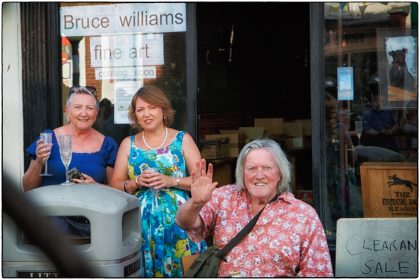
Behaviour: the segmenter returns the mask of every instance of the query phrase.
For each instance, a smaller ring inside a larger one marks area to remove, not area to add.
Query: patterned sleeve
[[[117,144],[113,138],[109,136],[105,136],[105,158],[106,164],[107,166],[114,167],[115,162],[118,149],[118,145]]]
[[[303,241],[301,255],[301,259],[299,267],[298,277],[334,277],[327,241],[323,229],[323,227],[317,214],[314,208],[310,208],[309,214],[305,227],[305,238]]]

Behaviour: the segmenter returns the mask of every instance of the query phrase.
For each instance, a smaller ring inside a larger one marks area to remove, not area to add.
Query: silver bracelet
[[[126,188],[128,184],[129,180],[126,180],[124,183],[124,190],[126,193],[130,193],[126,190],[128,189]]]

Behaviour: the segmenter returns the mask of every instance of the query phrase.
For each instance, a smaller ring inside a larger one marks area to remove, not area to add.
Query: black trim
[[[310,3],[310,58],[311,100],[312,136],[312,166],[313,200],[313,204],[325,226],[326,214],[329,212],[324,208],[328,207],[327,199],[327,190],[326,157],[324,142],[324,137],[325,129],[324,122],[325,118],[324,105],[324,78],[323,43],[324,31],[323,24],[324,20],[323,11],[324,5],[321,3]]]
[[[60,87],[61,77],[61,47],[59,29],[59,3],[25,2],[20,4],[21,12],[22,52],[22,77],[23,109],[24,149],[30,145],[39,135],[39,133],[47,128],[54,128],[60,125],[62,116]],[[29,158],[25,156],[25,171],[29,164]]]
[[[313,205],[317,211],[325,230],[328,219],[329,208],[328,195],[327,168],[325,128],[325,105],[324,68],[324,54],[323,50],[324,34],[324,3],[310,3],[310,40],[311,100],[312,136],[312,173],[313,195]],[[335,235],[327,236],[327,240],[333,267],[335,272],[335,264],[336,240]]]
[[[62,106],[57,106],[57,104],[62,104],[61,84],[62,74],[61,51],[60,19],[59,8],[59,3],[47,3],[47,40],[48,44],[47,57],[47,64],[49,81],[47,81],[50,91],[48,103],[50,115],[48,122],[49,128],[54,128],[62,125],[63,113]]]
[[[197,120],[197,52],[197,48],[196,11],[196,3],[186,3],[187,17],[186,47],[186,76],[187,84],[186,82],[187,90],[187,126],[186,130],[190,133],[195,140],[198,141]]]

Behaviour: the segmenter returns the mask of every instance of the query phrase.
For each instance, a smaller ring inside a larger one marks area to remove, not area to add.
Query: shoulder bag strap
[[[245,227],[243,227],[241,231],[227,244],[220,250],[216,253],[216,257],[221,258],[237,245],[252,229],[255,225],[260,216],[265,208],[266,204],[251,220]],[[278,196],[276,195],[269,203],[276,200]]]

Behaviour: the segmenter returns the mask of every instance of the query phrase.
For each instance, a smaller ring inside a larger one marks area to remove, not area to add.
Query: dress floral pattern
[[[321,222],[314,208],[302,201],[295,198],[292,193],[282,193],[277,200],[267,205],[253,229],[242,241],[225,256],[226,262],[221,262],[219,267],[218,276],[223,277],[237,276],[242,277],[332,277],[333,273],[330,256],[326,239]],[[244,191],[235,185],[229,185],[216,189],[213,193],[212,199],[202,208],[200,215],[204,222],[204,226],[200,229],[187,231],[192,240],[201,240],[213,233],[213,242],[219,249],[224,246],[253,218],[251,207]]]
[[[201,252],[207,248],[205,241],[195,243],[189,239],[185,231],[175,224],[175,216],[180,205],[189,199],[188,192],[171,187],[159,190],[155,194],[150,188],[142,188],[134,195],[138,197],[140,203],[141,213],[141,225],[142,243],[140,251],[142,258],[142,264],[141,277],[182,277],[181,257],[184,255],[189,255]],[[141,174],[141,170],[146,167],[155,168],[161,173],[168,176],[177,177],[183,177],[187,176],[185,160],[182,153],[182,142],[185,132],[179,131],[174,141],[165,148],[154,150],[144,150],[135,146],[134,136],[131,136],[131,143],[130,154],[128,164],[128,172],[130,179],[135,179],[135,177]]]

